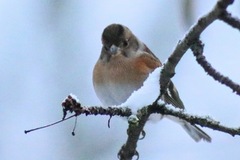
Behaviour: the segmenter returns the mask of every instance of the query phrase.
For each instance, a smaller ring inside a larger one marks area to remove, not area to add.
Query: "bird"
[[[131,95],[135,91],[142,87],[144,82],[155,69],[163,65],[161,62],[146,45],[135,36],[129,28],[121,24],[115,24],[115,23],[107,26],[103,31],[101,40],[102,42],[102,47],[100,56],[95,65],[93,71],[93,84],[95,92],[97,96],[103,105],[107,106],[120,105],[124,103]],[[197,142],[201,140],[211,142],[211,137],[195,125],[193,125],[186,121],[176,118],[172,118],[176,121],[178,121],[188,134]],[[167,90],[162,96],[161,98],[164,102],[173,106],[177,108],[184,109],[184,105],[175,86],[170,79]]]

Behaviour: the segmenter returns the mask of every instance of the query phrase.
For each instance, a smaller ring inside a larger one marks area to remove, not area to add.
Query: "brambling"
[[[100,56],[94,68],[93,73],[93,83],[95,91],[97,96],[104,105],[109,106],[115,105],[119,105],[123,103],[129,98],[132,93],[142,87],[144,81],[148,78],[149,74],[162,65],[159,59],[151,52],[149,48],[134,35],[127,27],[120,24],[111,24],[105,28],[102,34],[102,48]],[[180,98],[177,90],[171,80],[170,82],[167,91],[162,97],[163,101],[176,107],[184,110],[184,105]],[[202,139],[210,142],[211,138],[203,131],[198,127],[187,122],[179,119],[179,121],[187,132],[195,141],[199,141]]]

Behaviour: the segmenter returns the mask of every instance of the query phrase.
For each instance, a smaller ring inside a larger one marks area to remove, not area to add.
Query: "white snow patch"
[[[136,91],[134,91],[131,95],[127,100],[127,101],[120,105],[121,106],[131,107],[133,113],[136,113],[137,110],[143,107],[151,104],[155,101],[158,96],[160,92],[160,87],[159,82],[160,74],[162,67],[158,67],[153,71],[145,81],[142,87]]]

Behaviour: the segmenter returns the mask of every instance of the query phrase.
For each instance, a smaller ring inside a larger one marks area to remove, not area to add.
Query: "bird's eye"
[[[127,47],[129,43],[128,39],[124,40],[122,44],[124,46],[122,47]]]

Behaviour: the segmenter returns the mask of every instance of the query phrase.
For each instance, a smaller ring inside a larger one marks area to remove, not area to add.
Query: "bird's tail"
[[[188,122],[184,120],[182,120],[176,117],[170,116],[165,116],[168,118],[176,122],[181,125],[186,132],[197,142],[199,142],[201,140],[208,141],[206,142],[211,142],[211,137],[206,133],[198,127],[195,125],[193,125]]]

